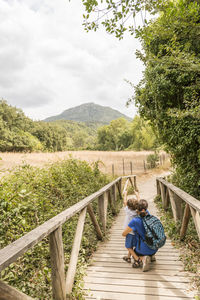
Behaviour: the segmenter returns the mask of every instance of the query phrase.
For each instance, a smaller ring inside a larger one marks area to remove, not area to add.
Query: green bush
[[[1,180],[0,199],[0,206],[1,210],[0,221],[0,248],[4,247],[22,236],[47,220],[91,194],[98,190],[103,186],[108,183],[108,178],[99,171],[96,164],[92,169],[86,162],[69,159],[49,165],[45,168],[41,169],[25,165],[20,167],[13,173]],[[37,299],[51,299],[51,270],[49,254],[49,247],[48,238],[45,239],[24,255],[2,272],[2,279],[29,295]],[[95,248],[97,241],[94,229],[88,216],[87,215],[84,230],[84,234],[78,264],[78,272],[76,276],[76,282],[74,291],[75,299],[81,299],[79,280],[81,276],[84,263]],[[75,233],[78,215],[76,215],[63,225],[63,239],[65,255],[65,261],[66,271],[69,261],[73,238]],[[109,209],[108,216],[108,224],[110,224],[113,217]],[[97,201],[92,205],[95,212],[97,209]]]
[[[153,154],[149,154],[147,157],[147,167],[150,169],[155,168],[158,164],[159,160],[159,156],[156,152]]]

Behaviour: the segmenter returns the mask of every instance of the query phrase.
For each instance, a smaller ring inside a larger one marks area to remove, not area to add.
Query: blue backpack
[[[145,242],[147,246],[153,250],[156,250],[160,248],[164,245],[166,241],[166,237],[165,235],[163,226],[160,220],[156,217],[149,214],[142,218],[142,219],[145,230],[145,238],[144,242]]]

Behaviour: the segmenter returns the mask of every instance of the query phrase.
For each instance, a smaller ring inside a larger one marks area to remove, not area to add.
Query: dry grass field
[[[6,170],[11,169],[19,165],[25,164],[29,164],[33,166],[43,166],[46,164],[69,158],[74,158],[86,161],[91,164],[99,160],[99,167],[102,172],[109,174],[119,175],[136,174],[140,174],[146,171],[146,162],[147,156],[154,152],[150,151],[121,151],[117,152],[107,151],[67,151],[65,152],[43,153],[0,153],[0,170],[1,174],[5,174]],[[167,168],[169,167],[169,159],[165,152],[162,151],[160,154],[160,160],[162,167]]]

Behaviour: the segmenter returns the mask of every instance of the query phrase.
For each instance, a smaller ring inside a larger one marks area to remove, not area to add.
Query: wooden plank
[[[102,188],[98,191],[87,197],[82,200],[49,220],[36,228],[22,237],[17,240],[4,248],[0,250],[0,271],[1,271],[8,266],[13,262],[17,260],[17,258],[23,255],[24,253],[35,245],[61,225],[77,213],[79,212],[95,199],[97,198],[109,189],[115,184],[121,181],[121,176],[115,180]]]
[[[169,289],[154,287],[150,287],[146,286],[144,287],[130,286],[126,286],[125,291],[136,296],[137,295],[145,295],[164,296],[172,297],[176,296],[184,298],[190,298],[192,297],[187,295],[186,291],[185,291],[181,289]],[[85,289],[87,289],[99,291],[116,292],[123,293],[124,291],[124,286],[109,284],[104,284],[104,285],[92,283],[88,284],[86,281],[85,285]]]
[[[160,264],[159,266],[159,270],[176,270],[181,271],[183,270],[183,266],[182,265],[170,264],[166,265],[164,264]],[[104,267],[108,267],[115,268],[113,267],[119,268],[123,268],[127,269],[127,263],[122,261],[121,263],[119,262],[106,262],[106,260],[103,264]],[[96,261],[92,261],[91,264],[91,266],[96,266],[94,267],[102,266],[102,262]],[[151,265],[150,263],[150,269],[153,270],[158,269],[156,265],[152,263]],[[131,265],[130,266],[131,268]]]
[[[150,280],[141,280],[130,278],[113,278],[105,277],[89,276],[89,275],[84,278],[84,281],[88,283],[88,284],[92,283],[93,284],[109,284],[121,286],[127,286],[146,287],[152,287],[168,289],[183,289],[187,286],[181,282],[175,282],[155,280],[151,280],[151,278],[148,279]]]
[[[88,212],[92,221],[93,225],[95,229],[96,233],[98,239],[101,240],[103,239],[103,235],[101,231],[100,227],[96,219],[96,216],[95,215],[91,204],[88,204],[87,209]]]
[[[141,274],[142,270],[140,269],[135,269],[130,266],[127,266],[127,268],[114,267],[102,266],[89,266],[88,269],[88,271],[103,272],[113,273],[114,272],[118,273]],[[158,269],[155,269],[148,271],[149,276],[153,275],[157,275],[174,276],[188,276],[193,277],[194,275],[195,274],[191,275],[189,273],[177,270]]]
[[[60,226],[60,227],[50,234],[50,240],[49,238],[50,248],[51,267],[52,281],[52,285],[53,299],[58,300],[65,300],[66,298],[65,274],[64,267],[64,254],[62,238],[62,226]]]
[[[119,264],[119,267],[121,263],[125,264],[125,263],[122,259],[122,257],[119,258],[115,257],[101,257],[94,255],[96,256],[92,259],[93,263],[98,262],[115,262]],[[172,265],[181,266],[183,265],[182,262],[174,259],[175,260],[168,260],[166,256],[164,260],[157,259],[157,260],[158,261],[154,262],[154,266],[159,267],[159,265]]]
[[[77,226],[73,244],[70,260],[67,273],[66,280],[66,293],[69,294],[71,293],[75,275],[78,258],[78,256],[80,248],[82,236],[84,225],[87,207],[85,208],[84,208],[80,214]]]
[[[180,238],[181,240],[185,238],[183,237],[185,237],[188,225],[191,214],[189,205],[186,203],[184,212],[184,216],[183,216],[181,228],[180,233]]]
[[[170,282],[177,283],[189,283],[190,281],[191,280],[187,277],[181,276],[170,276],[164,275],[160,276],[159,274],[153,275],[151,274],[149,277],[149,273],[143,272],[138,273],[136,274],[132,272],[131,274],[129,273],[125,273],[107,272],[99,272],[87,270],[87,276],[98,278],[102,277],[103,278],[112,278],[125,279],[129,279],[141,281],[143,282],[151,280],[152,281],[163,281],[167,283]]]
[[[0,281],[0,300],[35,300],[32,297],[28,296],[21,292],[16,289],[17,288],[12,287],[6,283],[2,281]]]
[[[88,299],[109,300],[176,300],[193,299],[193,297],[189,298],[183,298],[175,295],[172,297],[165,296],[147,295],[141,295],[133,293],[129,294],[125,292],[123,293],[110,292],[98,291],[92,291],[88,292],[90,296],[89,296],[84,299],[90,300]]]
[[[99,252],[95,253],[94,259],[101,258],[107,258],[118,259],[122,259],[123,255],[122,254],[112,253],[113,254],[105,253],[97,253]],[[179,255],[177,253],[177,256],[162,255],[156,254],[157,261],[163,261],[163,260],[171,262],[169,261],[180,261]]]
[[[115,249],[113,250],[109,248],[111,247],[109,247],[106,249],[105,250],[102,246],[101,248],[98,248],[97,252],[100,253],[116,254],[117,253],[122,254],[126,253],[126,249],[125,248],[123,249]],[[161,249],[156,253],[156,257],[159,253],[159,255],[169,256],[169,251],[167,250],[161,250]],[[178,250],[173,249],[173,251],[170,251],[170,256],[179,256],[178,252],[176,251]]]

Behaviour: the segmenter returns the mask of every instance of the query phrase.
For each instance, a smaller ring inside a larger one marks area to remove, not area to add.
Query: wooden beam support
[[[51,260],[52,280],[52,285],[53,299],[58,300],[65,300],[66,298],[65,274],[64,267],[64,254],[62,236],[62,225],[55,230],[55,231],[50,234],[50,256]]]
[[[74,281],[75,273],[76,273],[76,269],[81,242],[83,231],[87,207],[85,207],[81,212],[79,216],[78,222],[74,239],[71,255],[67,273],[66,280],[66,294],[68,294],[69,295],[71,293]]]
[[[177,222],[177,221],[182,219],[182,200],[173,192],[169,189],[170,203],[171,201],[172,210],[175,222]]]
[[[200,216],[199,212],[194,209],[191,207],[190,208],[191,212],[194,222],[196,229],[199,239],[200,239]]]
[[[191,214],[190,212],[190,208],[188,204],[185,205],[184,213],[183,217],[182,222],[180,233],[180,239],[183,240],[186,234],[187,229],[189,221]]]
[[[162,204],[164,209],[167,210],[168,204],[167,206],[166,191],[166,186],[160,182],[159,185],[160,183],[160,188],[161,194]]]
[[[157,177],[156,181],[157,191],[157,195],[158,195],[162,196],[161,195],[160,182]]]
[[[117,186],[120,199],[122,199],[122,194],[121,189],[122,191],[122,180],[121,179],[117,182]]]
[[[98,198],[98,202],[99,214],[100,218],[103,228],[104,234],[106,231],[107,215],[107,211],[108,199],[108,195],[109,194],[105,193]]]
[[[12,287],[6,283],[2,281],[0,281],[0,300],[35,300],[32,297],[28,296],[21,292],[16,289],[17,288]]]
[[[87,210],[90,216],[92,222],[94,226],[96,233],[98,239],[101,240],[103,239],[103,235],[101,231],[100,227],[96,219],[93,209],[91,204],[90,203],[87,207]]]
[[[116,184],[113,184],[112,189],[111,187],[112,193],[112,197],[114,206],[116,206],[117,198],[117,189]]]

